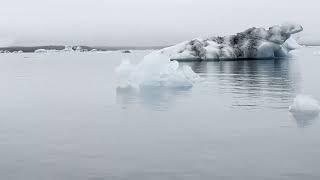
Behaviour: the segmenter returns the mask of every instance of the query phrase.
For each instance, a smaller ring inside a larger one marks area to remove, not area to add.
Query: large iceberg
[[[216,60],[239,59],[259,59],[282,58],[287,56],[288,52],[299,47],[295,40],[290,35],[303,31],[303,27],[300,25],[287,23],[285,24],[273,26],[268,29],[262,28],[250,28],[243,32],[238,33],[234,35],[222,37],[213,37],[205,39],[196,38],[190,41],[186,41],[173,46],[162,49],[158,52],[169,56],[173,60]]]

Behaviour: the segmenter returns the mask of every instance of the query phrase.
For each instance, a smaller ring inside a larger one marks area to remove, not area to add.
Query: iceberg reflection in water
[[[217,92],[213,91],[213,93],[222,94],[232,98],[232,107],[259,108],[288,108],[289,103],[291,102],[299,88],[299,72],[295,69],[294,60],[286,59],[280,60],[265,60],[243,61],[229,61],[192,63],[188,63],[196,73],[199,73],[206,78],[207,82],[213,89],[217,87]]]
[[[199,93],[209,96],[214,101],[221,101],[221,105],[233,108],[258,109],[264,108],[281,109],[287,109],[300,88],[299,87],[300,76],[298,71],[295,66],[295,60],[289,59],[284,59],[280,60],[238,61],[203,62],[180,62],[181,64],[190,66],[194,72],[198,74],[203,78],[203,82],[197,83],[192,89],[192,94]],[[177,98],[183,99],[190,95],[191,88],[146,87],[139,90],[130,89],[117,89],[117,95],[118,103],[128,104],[141,103],[148,106],[152,106],[163,110],[168,108],[167,106],[173,104]]]
[[[123,88],[119,88],[119,86],[116,90],[117,96],[117,102],[122,104],[126,106],[127,105],[132,105],[137,103],[141,103],[144,107],[159,111],[165,111],[169,109],[179,97],[186,97],[190,95],[190,91],[192,87],[174,87],[152,86],[147,86],[145,87],[141,87],[138,89],[130,87]]]
[[[301,128],[305,128],[310,126],[319,118],[319,114],[315,113],[311,114],[297,113],[293,113],[291,114],[292,118],[296,121],[298,127]]]

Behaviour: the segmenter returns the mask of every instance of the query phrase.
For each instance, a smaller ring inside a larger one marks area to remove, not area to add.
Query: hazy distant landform
[[[21,52],[28,53],[40,52],[51,51],[79,51],[83,52],[90,51],[110,51],[123,50],[124,54],[125,53],[131,52],[128,50],[139,50],[156,49],[160,49],[166,47],[164,46],[143,46],[139,47],[129,46],[80,46],[82,45],[77,46],[73,46],[53,45],[48,45],[44,46],[20,46],[4,47],[0,47],[0,53],[23,53]]]

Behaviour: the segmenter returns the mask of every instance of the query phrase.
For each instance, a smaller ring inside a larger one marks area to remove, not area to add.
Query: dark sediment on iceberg
[[[299,47],[295,40],[291,38],[291,35],[302,31],[303,30],[302,26],[293,24],[284,24],[270,27],[269,29],[259,28],[251,28],[232,36],[218,37],[212,37],[205,39],[195,39],[188,41],[160,50],[160,53],[166,54],[173,60],[179,60],[183,61],[190,60],[221,60],[244,59],[270,59],[287,57],[288,52]]]

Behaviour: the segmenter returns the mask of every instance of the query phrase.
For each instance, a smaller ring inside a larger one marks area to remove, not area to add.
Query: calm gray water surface
[[[189,66],[205,80],[191,88],[144,88],[139,91],[117,89],[114,70],[124,56],[138,62],[148,52],[138,51],[131,54],[123,54],[115,52],[103,53],[64,53],[42,54],[0,54],[0,178],[8,180],[24,180],[28,179],[55,180],[109,179],[113,180],[155,180],[242,179],[247,180],[268,179],[320,179],[320,128],[319,117],[293,117],[288,111],[288,107],[298,93],[310,94],[320,99],[319,69],[320,57],[314,54],[320,48],[305,48],[295,53],[296,58],[285,60],[210,62],[183,63]]]

